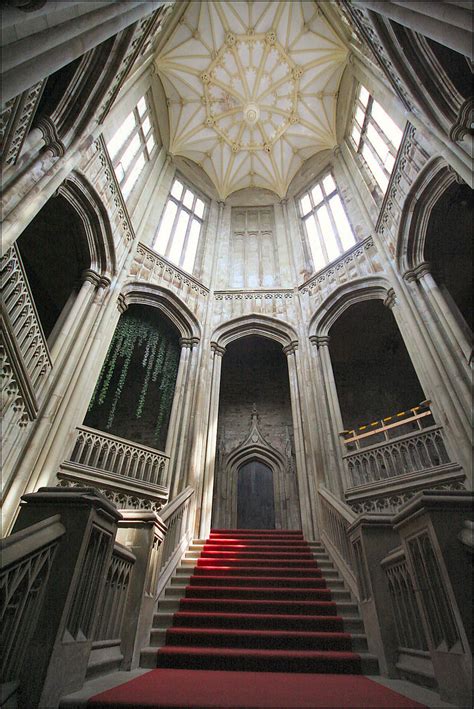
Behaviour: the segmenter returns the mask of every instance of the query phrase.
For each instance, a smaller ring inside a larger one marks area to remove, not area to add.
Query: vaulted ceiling
[[[202,2],[194,0],[188,6],[176,27],[156,57],[156,67],[167,97],[170,125],[170,153],[192,159],[207,172],[222,199],[237,190],[248,187],[266,187],[283,198],[291,180],[306,159],[320,151],[336,146],[335,113],[339,83],[348,58],[348,50],[329,25],[315,2],[294,0],[289,2]]]

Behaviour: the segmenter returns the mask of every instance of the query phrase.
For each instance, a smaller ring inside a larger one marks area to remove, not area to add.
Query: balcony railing
[[[166,486],[169,457],[162,452],[122,438],[83,426],[77,428],[77,438],[70,458],[62,463],[58,477],[62,486],[90,485],[98,488],[120,508],[151,509],[159,510],[168,498],[168,490]]]
[[[348,477],[349,485],[358,486],[391,478],[405,474],[429,469],[446,464],[450,462],[443,439],[442,428],[438,426],[434,426],[427,429],[402,436],[389,442],[376,444],[366,448],[356,453],[351,453],[344,456]]]
[[[322,539],[332,555],[336,558],[338,567],[355,596],[359,597],[358,588],[355,574],[354,561],[348,536],[348,529],[356,519],[355,515],[347,505],[336,497],[328,490],[319,486],[319,498],[322,514]]]
[[[20,415],[19,424],[24,425],[36,417],[38,409],[38,394],[52,367],[48,348],[18,249],[13,245],[2,258],[1,267],[2,301],[4,320],[4,331],[2,335],[2,371],[3,377],[2,394],[3,398],[2,406],[5,411],[11,404]]]

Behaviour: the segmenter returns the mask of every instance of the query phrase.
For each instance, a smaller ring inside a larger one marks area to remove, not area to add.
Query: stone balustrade
[[[159,510],[169,497],[166,486],[169,458],[165,453],[104,432],[82,426],[77,429],[76,442],[69,458],[61,464],[58,478],[62,487],[89,485],[96,487],[120,508],[148,509]]]
[[[351,547],[348,536],[348,529],[355,520],[355,516],[347,505],[342,502],[329,491],[320,486],[319,491],[319,501],[322,513],[323,530],[321,536],[323,541],[336,560],[337,564],[349,586],[357,598],[359,594],[355,574]]]
[[[423,430],[413,432],[384,443],[378,443],[357,452],[344,455],[349,485],[354,486],[362,485],[409,473],[433,468],[450,462],[443,438],[442,427],[434,426]]]
[[[39,407],[38,398],[42,385],[52,368],[51,360],[46,341],[18,249],[13,245],[2,258],[1,270],[2,288],[2,300],[4,319],[4,331],[2,335],[2,408],[4,412],[12,405],[17,414],[18,425],[23,426],[36,417]]]

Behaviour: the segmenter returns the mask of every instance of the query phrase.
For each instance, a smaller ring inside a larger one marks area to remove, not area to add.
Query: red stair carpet
[[[266,530],[213,530],[202,551],[166,637],[166,644],[156,651],[157,669],[89,700],[89,706],[170,707],[378,707],[418,707],[422,706],[360,675],[361,663],[359,655],[353,652],[350,634],[344,632],[343,623],[324,578],[301,532]]]

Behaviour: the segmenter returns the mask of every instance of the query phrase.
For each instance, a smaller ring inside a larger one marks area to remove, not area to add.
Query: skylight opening
[[[194,192],[193,188],[187,186],[179,179],[174,179],[157,234],[152,248],[189,273],[193,270],[204,220],[205,202]]]
[[[403,133],[378,102],[374,100],[365,87],[361,85],[356,101],[350,136],[353,147],[363,158],[368,169],[372,175],[382,193],[386,191],[401,141]]]
[[[319,270],[329,263],[337,258],[356,243],[355,237],[332,174],[328,173],[298,200],[301,216],[313,259],[315,269]]]
[[[113,164],[115,173],[125,199],[127,199],[135,186],[142,171],[156,150],[157,144],[153,125],[152,110],[147,96],[145,94],[138,102],[136,107],[126,118],[107,144],[107,149]]]

